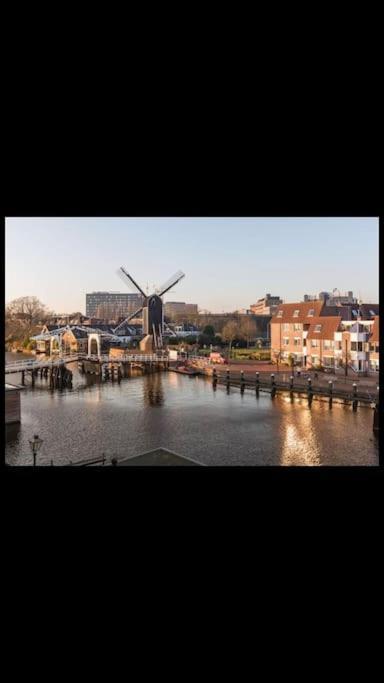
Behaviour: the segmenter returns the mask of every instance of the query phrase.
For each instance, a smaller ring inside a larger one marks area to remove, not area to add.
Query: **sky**
[[[378,272],[379,248],[378,241],[379,229],[378,218],[80,218],[6,218],[5,250],[6,258],[6,302],[22,296],[34,296],[56,313],[85,312],[85,293],[95,291],[128,291],[115,271],[123,265],[145,292],[159,286],[180,268],[186,274],[185,278],[164,297],[164,301],[181,301],[198,304],[199,309],[220,312],[246,308],[267,293],[279,296],[286,302],[301,301],[304,295],[339,289],[341,293],[351,290],[366,303],[377,303],[379,294]]]

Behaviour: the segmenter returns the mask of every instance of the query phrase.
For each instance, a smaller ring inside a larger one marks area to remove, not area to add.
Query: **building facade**
[[[93,318],[109,319],[115,319],[119,317],[126,316],[136,311],[142,304],[143,298],[140,294],[112,292],[94,292],[86,294],[86,316]]]
[[[172,320],[175,316],[190,315],[198,315],[198,304],[188,304],[184,302],[166,302],[164,305],[164,315]]]
[[[283,303],[280,297],[276,296],[272,296],[268,292],[264,297],[258,299],[256,303],[251,305],[250,308],[251,312],[257,315],[271,315],[277,310],[277,306]]]
[[[271,355],[273,360],[296,365],[310,369],[323,367],[336,370],[346,365],[358,373],[376,372],[379,368],[379,316],[375,315],[366,319],[362,318],[361,311],[358,319],[344,320],[340,314],[329,315],[329,311],[334,309],[325,305],[323,301],[316,300],[291,304],[280,305],[271,320]],[[336,306],[335,311],[339,313],[345,308]],[[370,313],[377,306],[371,306]]]

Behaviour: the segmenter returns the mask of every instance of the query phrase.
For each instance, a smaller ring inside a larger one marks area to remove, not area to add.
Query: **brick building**
[[[361,308],[352,311],[348,319],[344,319],[342,314],[349,311],[349,307],[341,306],[330,307],[318,300],[280,305],[271,320],[271,351],[272,359],[287,363],[293,362],[297,365],[310,368],[318,367],[337,368],[344,367],[346,362],[356,373],[375,372],[379,369],[379,316],[373,314],[379,309],[377,305],[366,305],[366,309]],[[367,317],[363,319],[363,312]]]
[[[164,305],[164,314],[167,318],[172,319],[176,316],[198,315],[198,304],[188,304],[184,302],[166,302]]]

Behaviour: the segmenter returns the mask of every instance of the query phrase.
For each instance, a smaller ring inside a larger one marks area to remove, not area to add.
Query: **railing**
[[[57,365],[60,365],[78,360],[78,354],[73,355],[47,360],[34,360],[30,359],[22,361],[15,361],[6,364],[5,369],[5,373],[16,372],[20,372],[24,370],[32,369],[36,369],[44,367],[53,367]]]

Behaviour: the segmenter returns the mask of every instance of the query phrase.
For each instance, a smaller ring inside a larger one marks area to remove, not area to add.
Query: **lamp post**
[[[44,441],[40,439],[38,435],[34,435],[33,439],[28,441],[29,442],[33,456],[33,466],[36,466],[36,457],[37,453],[40,449],[41,446],[43,442]]]

